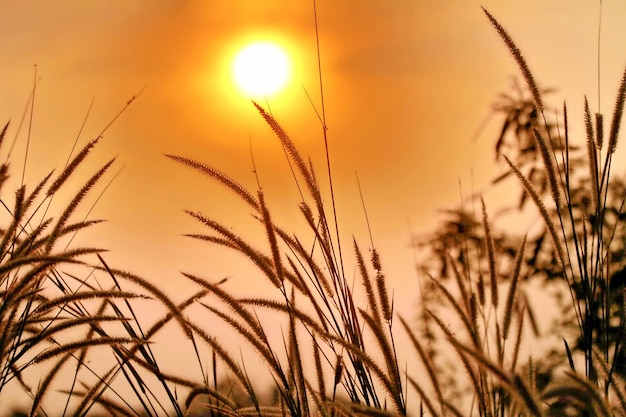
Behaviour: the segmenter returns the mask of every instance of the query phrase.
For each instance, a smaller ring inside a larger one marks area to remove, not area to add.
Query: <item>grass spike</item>
[[[521,52],[508,33],[492,15],[483,7],[483,10],[487,17],[498,33],[501,38],[505,43],[510,52],[513,56],[528,86],[528,88],[532,95],[538,110],[542,112],[544,108],[543,102],[540,91],[537,85],[526,61]]]
[[[617,145],[623,110],[626,99],[626,69],[625,69],[621,79],[615,104],[611,126],[608,141],[608,153],[612,154],[615,152]]]

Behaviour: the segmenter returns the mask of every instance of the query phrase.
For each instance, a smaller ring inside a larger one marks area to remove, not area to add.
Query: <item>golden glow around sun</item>
[[[268,97],[275,95],[283,89],[289,81],[291,69],[291,64],[286,52],[281,47],[274,43],[268,42],[254,42],[246,46],[239,51],[234,59],[232,71],[236,82],[242,92],[253,98]]]

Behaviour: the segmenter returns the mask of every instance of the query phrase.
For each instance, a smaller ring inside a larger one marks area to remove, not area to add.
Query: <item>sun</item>
[[[273,42],[260,41],[249,44],[240,50],[235,57],[232,69],[234,78],[236,83],[242,92],[253,98],[267,97],[274,96],[286,86],[290,78],[291,68],[290,60],[285,50]]]

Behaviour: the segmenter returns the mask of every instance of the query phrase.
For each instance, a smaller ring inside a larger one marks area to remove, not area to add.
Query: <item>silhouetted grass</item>
[[[258,111],[278,137],[307,192],[299,206],[309,230],[297,233],[282,230],[271,213],[261,190],[247,190],[224,174],[192,159],[169,155],[170,159],[214,177],[251,206],[253,215],[266,230],[267,242],[252,242],[233,232],[231,228],[198,212],[187,212],[208,231],[189,236],[233,249],[252,261],[269,284],[277,288],[281,300],[265,298],[240,298],[196,275],[184,275],[220,299],[222,307],[206,303],[206,310],[232,327],[264,360],[280,395],[276,405],[262,408],[242,366],[222,347],[216,352],[250,396],[253,405],[243,410],[223,401],[210,407],[228,415],[266,414],[270,415],[407,414],[407,396],[419,397],[419,412],[437,416],[477,414],[483,416],[526,415],[551,415],[561,413],[623,415],[623,383],[614,373],[616,353],[622,348],[620,339],[611,347],[595,344],[589,308],[600,301],[607,320],[614,305],[608,302],[607,248],[612,241],[585,217],[580,221],[573,215],[569,157],[568,126],[564,122],[563,137],[544,137],[539,125],[531,129],[551,198],[550,209],[533,183],[509,158],[507,162],[544,220],[562,276],[572,290],[580,283],[584,296],[580,299],[572,295],[572,310],[577,313],[580,335],[588,341],[583,350],[585,372],[577,373],[572,360],[572,370],[557,377],[547,387],[539,386],[532,360],[519,357],[524,337],[524,322],[529,315],[524,294],[519,291],[520,277],[525,276],[526,238],[521,241],[508,274],[506,299],[499,301],[501,275],[487,208],[482,203],[483,257],[488,271],[477,273],[450,256],[445,260],[454,277],[454,288],[434,279],[429,287],[439,290],[445,303],[458,319],[458,330],[432,310],[427,312],[426,320],[443,334],[448,348],[456,352],[461,374],[470,380],[471,404],[450,396],[427,347],[407,321],[400,317],[402,330],[394,328],[395,315],[377,250],[370,247],[371,262],[367,263],[356,241],[354,245],[355,264],[366,296],[364,302],[358,301],[351,282],[346,279],[344,260],[348,258],[340,249],[339,235],[328,226],[340,224],[332,209],[325,206],[312,164],[306,164],[293,141],[272,115],[255,103]],[[602,149],[602,133],[588,133],[588,162],[592,186],[589,197],[594,203],[590,216],[602,216],[622,109],[625,83],[620,84],[607,147]],[[495,18],[484,11],[514,57],[532,95],[536,113],[547,124],[541,92],[519,48]],[[268,323],[261,321],[255,313],[259,307],[283,314],[288,323],[284,343],[276,347],[266,336]],[[404,375],[394,342],[398,331],[406,332],[416,354],[408,361],[421,361],[425,374]],[[206,336],[205,341],[215,348],[218,342]],[[568,240],[569,230],[574,230],[575,241]],[[587,106],[585,119],[590,127],[590,113]],[[468,252],[463,255],[466,260],[476,255]],[[307,369],[308,362],[315,363],[315,369]],[[622,309],[620,329],[625,325]],[[603,164],[598,156],[605,151]],[[339,387],[347,398],[338,395]],[[563,349],[571,357],[568,345]]]
[[[613,303],[611,248],[616,229],[605,228],[605,214],[611,182],[611,171],[626,93],[626,71],[620,83],[608,137],[604,140],[602,115],[592,116],[587,102],[583,117],[586,128],[588,188],[574,186],[567,114],[557,135],[548,126],[543,96],[520,49],[500,23],[485,10],[487,17],[515,59],[532,97],[533,123],[530,127],[534,149],[541,161],[542,189],[512,159],[505,159],[545,224],[551,247],[552,274],[567,283],[582,345],[579,355],[564,342],[562,370],[546,385],[538,382],[538,370],[532,358],[521,358],[527,320],[535,321],[521,286],[528,273],[528,240],[525,236],[511,252],[512,260],[505,272],[488,208],[481,199],[481,215],[462,213],[481,235],[473,237],[461,230],[454,236],[461,251],[455,257],[448,248],[439,249],[449,281],[430,277],[426,287],[439,295],[439,307],[426,303],[421,324],[444,339],[440,345],[421,335],[408,320],[397,314],[379,254],[372,241],[367,256],[355,239],[349,252],[341,243],[340,221],[337,217],[323,101],[320,114],[330,189],[330,204],[325,201],[315,170],[275,118],[257,103],[252,103],[283,146],[303,194],[297,208],[307,226],[301,231],[286,230],[272,210],[262,189],[250,190],[201,161],[170,154],[170,160],[213,178],[244,202],[266,237],[256,241],[198,211],[186,211],[201,229],[188,237],[236,251],[255,265],[259,276],[276,292],[274,297],[241,297],[226,288],[225,280],[214,282],[197,274],[183,273],[199,290],[178,305],[148,279],[108,265],[97,247],[60,248],[60,240],[98,222],[74,219],[77,207],[109,170],[112,160],[92,174],[56,217],[45,215],[35,223],[35,214],[60,191],[100,139],[90,140],[55,178],[50,174],[31,190],[20,185],[0,237],[0,396],[9,384],[16,384],[32,397],[31,415],[46,415],[45,403],[62,369],[73,369],[73,377],[60,391],[67,399],[63,414],[82,415],[104,412],[114,415],[188,415],[194,404],[210,416],[381,416],[385,415],[478,416],[626,415],[626,389],[616,369],[624,338],[601,334],[617,316],[621,336],[626,322],[623,304]],[[183,331],[178,344],[191,344],[202,376],[199,381],[165,372],[150,348],[152,338],[170,321]],[[215,320],[227,325],[265,366],[277,397],[270,404],[263,401],[244,361],[221,334],[212,334]],[[468,380],[469,391],[461,396],[451,388],[436,360],[435,348],[451,353],[457,378]],[[167,311],[147,329],[140,326],[134,301],[138,298],[156,301]],[[106,349],[113,362],[103,371],[90,368],[89,356],[93,349]],[[41,380],[28,381],[27,369],[49,363]],[[400,335],[409,342],[410,356],[400,358],[397,347]],[[576,200],[582,191],[591,203],[580,217]],[[228,389],[218,381],[217,366],[226,369]],[[0,166],[0,187],[6,180],[10,169],[6,163]],[[211,368],[205,369],[202,352],[211,351]],[[188,317],[184,311],[193,305],[204,314]],[[184,401],[178,397],[177,386],[188,392]],[[280,326],[282,338],[271,337]],[[272,312],[272,320],[266,320],[263,311]],[[76,266],[81,273],[63,271]],[[0,145],[7,131],[6,125],[0,136]]]

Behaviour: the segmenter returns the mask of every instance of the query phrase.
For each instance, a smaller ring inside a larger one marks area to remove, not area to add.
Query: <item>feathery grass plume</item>
[[[218,391],[212,389],[205,386],[197,386],[192,389],[187,395],[185,402],[185,407],[189,408],[196,397],[200,395],[206,395],[216,401],[218,406],[220,405],[225,406],[232,410],[236,409],[236,404],[229,398]],[[222,411],[219,408],[215,411]]]
[[[484,12],[513,56],[520,69],[525,80],[532,95],[538,110],[543,113],[544,106],[540,91],[528,66],[521,52],[508,33],[492,15],[483,7]]]
[[[466,286],[464,280],[465,277],[462,275],[457,267],[457,265],[448,252],[446,252],[444,262],[447,262],[453,272],[453,276],[458,287],[466,310],[469,315],[470,307],[470,297]]]
[[[177,307],[169,298],[166,294],[159,289],[153,284],[139,276],[122,270],[111,268],[105,263],[102,257],[98,256],[100,261],[105,266],[97,266],[96,268],[107,272],[116,283],[118,277],[131,282],[137,285],[155,296],[155,298],[162,302],[167,309],[174,315],[181,328],[188,337],[191,337],[192,333],[189,327],[188,320],[182,316],[182,312]]]
[[[322,208],[322,203],[317,184],[313,176],[307,167],[300,153],[297,149],[292,140],[274,118],[261,107],[260,105],[253,101],[252,103],[274,132],[281,142],[290,157],[295,164],[311,195],[314,199],[318,208]]]
[[[282,313],[294,314],[303,324],[309,327],[313,330],[325,340],[328,340],[328,332],[326,326],[322,326],[326,321],[317,322],[308,314],[294,307],[286,305],[280,302],[273,300],[258,298],[241,298],[236,301],[241,304],[244,304],[263,307]]]
[[[130,320],[128,318],[97,314],[92,316],[90,315],[82,317],[66,319],[62,320],[58,318],[51,324],[46,327],[41,331],[30,337],[24,339],[18,342],[17,346],[24,345],[32,346],[41,341],[49,338],[54,342],[54,339],[50,337],[69,328],[76,328],[85,324],[90,325],[89,327],[90,331],[95,328],[97,324],[107,322],[126,321]],[[59,320],[59,324],[55,322]]]
[[[376,285],[383,317],[388,323],[391,323],[393,314],[392,307],[392,303],[390,303],[388,294],[387,289],[385,283],[385,278],[382,272],[380,257],[377,250],[374,248],[372,248],[371,262],[376,272]]]
[[[34,363],[40,363],[60,355],[67,352],[71,352],[86,347],[100,346],[104,345],[106,346],[128,344],[144,344],[148,342],[136,338],[116,337],[99,337],[101,338],[86,340],[82,340],[65,344],[60,346],[48,349],[40,353],[33,359]]]
[[[623,111],[624,106],[626,99],[626,68],[621,79],[615,104],[611,125],[608,142],[608,154],[613,154],[616,150],[619,133]]]
[[[243,336],[246,341],[257,350],[266,363],[271,368],[279,375],[282,373],[276,362],[276,359],[269,345],[261,338],[246,328],[233,317],[213,307],[201,302],[200,304],[219,318]]]
[[[9,306],[15,301],[28,294],[31,285],[39,283],[42,278],[45,278],[45,273],[51,269],[54,265],[61,264],[84,264],[83,262],[66,255],[58,256],[26,256],[10,260],[10,261],[0,265],[0,277],[12,271],[20,268],[29,264],[32,268],[22,276],[18,276],[16,280],[11,285],[10,290],[5,299],[3,305]],[[0,307],[1,311],[3,307]]]
[[[478,332],[477,321],[475,320],[470,321],[470,318],[466,312],[462,308],[460,304],[456,301],[454,297],[446,287],[442,283],[431,277],[431,281],[441,292],[456,312],[464,326],[465,329],[468,333],[474,339]],[[475,300],[475,296],[471,298]]]
[[[479,270],[477,284],[477,288],[478,300],[481,306],[484,307],[485,305],[485,286],[483,274]]]
[[[15,194],[15,204],[12,217],[12,221],[6,231],[3,232],[4,235],[0,244],[0,255],[3,259],[8,253],[8,248],[12,241],[15,239],[18,228],[25,213],[24,212],[25,185],[18,188]]]
[[[557,178],[557,173],[554,160],[546,141],[539,130],[533,127],[533,135],[538,145],[550,187],[551,192],[554,203],[557,210],[561,208],[561,196]]]
[[[76,233],[83,229],[87,228],[100,223],[104,222],[104,220],[94,219],[96,220],[88,220],[70,224],[62,228],[59,233],[59,236],[64,236],[68,234]],[[52,221],[52,219],[48,219],[48,223]]]
[[[183,387],[188,388],[193,388],[197,386],[197,383],[182,377],[165,373],[158,368],[154,363],[147,362],[140,358],[134,355],[130,355],[129,359],[154,375],[167,381],[172,382]]]
[[[511,283],[507,295],[503,317],[503,325],[502,336],[503,340],[507,340],[511,322],[514,302],[517,291],[517,287],[521,273],[521,268],[526,246],[526,237],[525,235],[519,247],[515,257],[513,270],[511,279]]]
[[[30,194],[25,200],[24,211],[27,211],[32,205],[35,201],[46,184],[51,177],[54,172],[55,171],[51,171],[38,183]],[[30,224],[32,219],[33,213],[28,220],[26,224]],[[44,203],[41,201],[40,205]]]
[[[600,208],[600,199],[599,195],[601,186],[599,182],[597,146],[595,139],[591,117],[591,115],[587,99],[586,96],[584,100],[585,125],[586,133],[587,151],[589,162],[589,167],[593,208],[593,213],[597,213]]]
[[[4,141],[5,136],[7,131],[10,124],[9,120],[8,122],[6,122],[4,126],[0,132],[0,147],[1,147]]]
[[[324,256],[327,263],[334,267],[332,263],[333,256],[332,251],[332,245],[329,239],[328,234],[327,226],[322,218],[323,214],[318,214],[318,218],[316,219],[311,208],[304,200],[299,206],[302,213],[307,223],[315,235],[321,247]]]
[[[483,224],[485,236],[485,242],[490,276],[491,298],[491,302],[494,307],[498,307],[498,290],[497,275],[495,257],[495,250],[493,238],[491,233],[491,229],[485,203],[481,196],[481,202],[483,217]]]
[[[525,310],[527,313],[533,333],[537,336],[541,335],[540,334],[540,333],[536,317],[534,312],[530,305],[527,292],[523,291],[523,294],[525,306]]]
[[[87,181],[68,205],[61,215],[50,235],[46,247],[46,252],[49,252],[58,238],[60,232],[81,201],[98,181],[107,171],[114,161],[114,159],[112,159],[108,162]]]
[[[276,235],[269,211],[265,203],[264,196],[260,189],[258,192],[258,197],[259,205],[265,227],[271,250],[276,280],[275,284],[277,288],[281,288],[284,280],[284,273],[279,250],[276,238]]]
[[[42,221],[31,231],[27,235],[20,239],[14,239],[11,243],[12,247],[10,251],[5,252],[1,252],[0,258],[4,259],[5,257],[16,258],[23,256],[28,256],[33,253],[42,253],[40,250],[45,242],[45,237],[41,239],[39,238],[52,222],[53,218],[49,218]]]
[[[47,192],[47,196],[49,197],[56,193],[70,176],[76,169],[84,160],[90,152],[96,145],[100,138],[99,137],[88,142],[82,149],[65,168],[56,180],[52,184]]]
[[[272,258],[258,251],[244,242],[241,238],[224,228],[217,231],[228,234],[228,237],[223,237],[201,234],[184,234],[183,236],[219,245],[238,251],[246,256],[259,268],[275,287],[280,288],[282,283],[277,277],[274,270]],[[304,285],[298,277],[289,271],[283,270],[283,278],[285,278],[301,291],[306,292]],[[211,223],[219,228],[222,226],[220,224],[211,220],[204,218],[203,222],[208,226]],[[197,214],[191,214],[194,218],[198,219],[203,216]]]
[[[388,293],[386,288],[384,275],[379,271],[377,271],[376,276],[376,282],[377,290],[381,307],[383,317],[387,322],[391,322],[392,318],[392,310],[391,305],[389,301]]]
[[[364,259],[356,241],[353,237],[353,242],[356,259],[359,270],[363,284],[365,289],[368,302],[371,311],[376,322],[382,322],[381,318],[380,313],[378,309],[378,304],[376,300],[376,296],[365,264]]]
[[[568,115],[566,103],[564,101],[563,106],[563,111],[564,141],[564,150],[561,154],[563,162],[562,163],[562,168],[564,172],[565,181],[564,190],[567,197],[571,188],[570,187],[571,172],[570,153],[569,128],[568,119]]]
[[[198,171],[210,177],[215,179],[225,186],[233,191],[253,208],[258,211],[258,204],[255,198],[245,188],[225,174],[209,166],[191,159],[174,155],[166,154],[166,157],[183,165],[185,165]]]
[[[381,261],[380,260],[380,256],[378,252],[375,248],[372,248],[371,260],[372,264],[372,265],[376,271],[382,271]]]
[[[7,163],[4,163],[0,164],[0,192],[5,182],[9,177],[8,171],[9,167]]]
[[[340,383],[343,377],[344,369],[343,361],[341,356],[337,354],[337,356],[334,369],[334,375],[333,382],[334,390],[336,390],[336,388]],[[335,398],[335,391],[333,394],[333,398]]]
[[[601,150],[603,146],[604,138],[604,133],[603,114],[601,113],[595,113],[596,138],[596,144],[598,149]]]
[[[149,299],[151,298],[144,295],[131,292],[117,291],[113,291],[107,290],[103,291],[89,290],[91,291],[76,292],[67,294],[42,303],[38,305],[34,312],[41,312],[46,311],[58,306],[65,305],[78,301],[85,300],[107,298],[105,299],[118,298],[129,299],[134,298]]]
[[[566,261],[565,251],[562,244],[553,221],[541,199],[532,185],[528,180],[510,160],[505,156],[505,160],[521,182],[527,192],[531,197],[539,211],[549,232],[556,250],[557,256],[563,270],[564,272],[568,264]]]
[[[328,240],[323,237],[313,218],[312,213],[308,205],[303,202],[300,206],[307,222],[315,234],[316,240],[320,243],[326,264],[329,268],[329,273],[334,277],[336,273],[335,265],[332,260],[331,248]],[[316,280],[329,298],[335,298],[335,291],[322,269],[318,265],[309,254],[305,251],[302,252],[303,258],[312,270],[313,273]],[[304,249],[300,244],[295,248],[300,248]],[[321,230],[326,229],[322,225]]]
[[[53,243],[68,233],[74,233],[94,224],[99,221],[69,222],[77,206],[108,168],[108,163],[87,181],[62,212],[55,226],[52,217],[47,218],[47,211],[37,219],[44,202],[64,185],[67,179],[80,164],[86,154],[85,150],[69,164],[48,190],[49,194],[40,195],[52,176],[52,172],[39,181],[32,192],[26,193],[26,186],[18,186],[13,213],[6,207],[11,217],[2,234],[0,261],[0,273],[3,289],[0,311],[0,390],[15,381],[33,398],[32,413],[46,413],[41,406],[58,372],[71,357],[76,363],[75,376],[70,390],[66,392],[68,399],[76,394],[75,385],[81,368],[99,378],[84,362],[87,349],[98,346],[111,350],[119,359],[123,343],[131,343],[135,346],[146,343],[135,337],[112,337],[104,331],[102,323],[126,323],[130,320],[124,317],[104,314],[104,309],[94,314],[81,303],[85,300],[119,299],[143,297],[142,294],[119,291],[110,293],[96,288],[88,282],[92,273],[84,278],[56,269],[62,265],[86,265],[79,257],[104,252],[98,248],[84,247],[51,253]],[[23,377],[27,368],[31,368],[42,362],[55,360],[53,367],[47,367],[37,390],[31,389]],[[70,335],[87,326],[91,335],[80,341],[68,340],[66,329]],[[8,175],[8,164],[4,163],[0,169],[0,182]],[[77,281],[79,287],[75,290],[67,278]],[[5,130],[1,135],[0,142],[4,139]],[[109,391],[114,393],[113,387],[107,386]]]
[[[297,337],[296,328],[296,316],[293,314],[289,314],[289,337],[288,356],[290,364],[289,371],[290,374],[295,383],[294,386],[296,393],[296,398],[298,407],[301,416],[308,416],[310,413],[307,396],[307,392],[303,367],[303,363],[301,357],[300,345]],[[295,292],[292,288],[289,307],[296,307]]]
[[[266,276],[274,285],[278,287],[280,286],[280,282],[276,276],[273,268],[271,259],[260,253],[241,238],[235,234],[226,227],[219,223],[206,217],[199,213],[185,210],[186,213],[195,219],[212,229],[226,238],[233,246],[236,249],[250,259]]]
[[[519,358],[519,353],[522,340],[523,331],[524,327],[525,307],[520,307],[522,308],[518,308],[518,315],[519,319],[517,328],[517,332],[514,343],[513,351],[511,355],[511,360],[510,371],[514,372],[517,366],[517,362]]]
[[[478,347],[480,340],[477,329],[479,329],[478,324],[478,310],[477,297],[473,291],[470,296],[469,307],[468,315],[471,322],[468,332],[472,337],[474,342]]]
[[[243,307],[240,302],[218,286],[209,282],[206,280],[195,275],[183,272],[182,275],[209,291],[218,297],[230,307],[233,311],[235,313],[244,320],[255,334],[264,344],[269,345],[268,339],[262,326],[259,322],[257,318],[253,316],[250,312]]]

